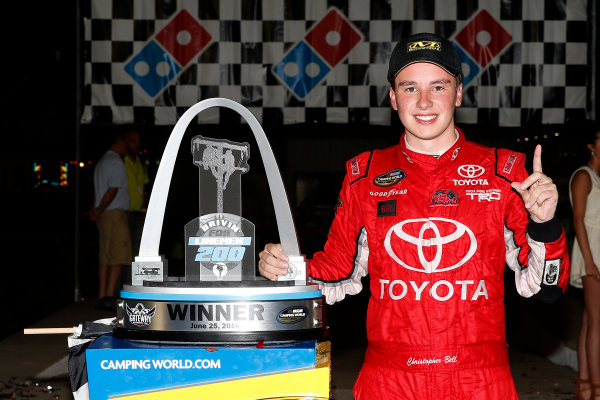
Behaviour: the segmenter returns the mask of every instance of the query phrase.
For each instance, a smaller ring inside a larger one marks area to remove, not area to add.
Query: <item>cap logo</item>
[[[419,50],[434,50],[441,51],[441,43],[436,41],[418,41],[414,42],[408,43],[407,50],[409,52]]]

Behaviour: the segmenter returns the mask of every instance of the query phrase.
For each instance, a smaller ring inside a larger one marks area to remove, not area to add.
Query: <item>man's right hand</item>
[[[88,217],[91,222],[95,222],[97,221],[100,214],[100,212],[97,208],[93,207],[91,207],[90,210],[85,213]]]
[[[274,281],[278,280],[278,276],[287,275],[289,266],[288,262],[289,260],[287,255],[283,251],[281,244],[276,244],[270,243],[265,246],[264,250],[259,253],[259,261],[258,265],[260,274],[266,278]]]

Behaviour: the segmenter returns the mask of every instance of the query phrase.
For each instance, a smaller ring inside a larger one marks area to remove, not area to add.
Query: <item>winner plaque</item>
[[[150,341],[223,343],[228,342],[275,342],[317,339],[323,336],[324,302],[317,284],[307,283],[306,261],[300,253],[294,223],[282,179],[270,146],[258,121],[246,108],[231,100],[216,98],[202,101],[188,109],[177,123],[170,136],[158,170],[149,203],[139,253],[132,264],[131,284],[123,286],[117,308],[117,322],[114,335],[121,338]],[[270,282],[256,273],[255,227],[252,222],[242,217],[241,187],[243,174],[249,171],[250,145],[219,138],[193,137],[191,141],[192,162],[198,167],[199,204],[197,217],[184,226],[185,277],[173,277],[168,274],[168,261],[158,254],[158,248],[170,182],[178,150],[187,127],[193,118],[204,109],[217,106],[229,108],[239,113],[250,126],[266,171],[282,247],[290,258],[288,276]]]

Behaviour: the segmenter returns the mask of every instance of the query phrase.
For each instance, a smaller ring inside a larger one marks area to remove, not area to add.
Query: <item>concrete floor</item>
[[[45,399],[64,400],[73,399],[67,377],[66,357],[67,353],[67,334],[26,335],[20,331],[0,341],[0,399]],[[576,372],[571,368],[555,364],[547,358],[522,349],[518,346],[510,346],[511,367],[520,399],[573,399],[575,390],[574,379]],[[339,347],[333,337],[332,344],[332,399],[341,400],[353,400],[351,390],[362,361],[364,350],[363,340],[359,344],[351,345],[346,341],[340,341]],[[112,316],[110,312],[94,310],[92,299],[69,305],[30,326],[30,328],[69,327],[75,326],[84,321],[91,321]]]

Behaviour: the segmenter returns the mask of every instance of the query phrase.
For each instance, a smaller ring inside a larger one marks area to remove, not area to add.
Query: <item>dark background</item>
[[[109,134],[124,127],[108,125],[79,125],[81,76],[77,46],[78,27],[74,2],[36,2],[34,13],[27,9],[25,2],[5,4],[9,14],[28,21],[19,29],[4,27],[4,60],[9,65],[2,104],[2,145],[0,149],[0,203],[3,214],[0,241],[2,245],[2,274],[0,280],[0,298],[3,309],[0,339],[19,330],[68,303],[97,296],[97,229],[84,215],[93,197],[92,177],[94,164],[106,150]],[[361,125],[307,124],[272,126],[266,120],[263,126],[278,162],[295,218],[302,253],[309,256],[324,243],[343,176],[345,161],[360,152],[396,143],[403,128],[397,123],[390,127]],[[512,148],[532,156],[535,143],[543,143],[543,170],[555,180],[561,193],[558,214],[571,238],[568,180],[573,170],[586,161],[579,139],[582,124],[551,126],[527,126],[516,128],[500,128],[484,124],[459,125],[470,139],[487,145]],[[198,168],[192,164],[190,148],[186,145],[194,135],[254,143],[253,135],[245,125],[226,121],[220,125],[190,125],[182,143],[173,175],[162,235],[160,251],[166,256],[173,271],[182,269],[183,225],[198,215]],[[242,177],[243,216],[256,224],[257,250],[278,237],[271,200],[259,153],[254,147],[249,161],[250,171]],[[350,329],[363,333],[367,290],[338,304],[328,307],[328,319],[334,333]],[[136,126],[140,132],[151,178],[155,172],[172,126]],[[34,161],[43,165],[42,176],[50,182],[58,181],[59,163],[70,161],[84,161],[83,169],[70,163],[68,186],[60,187],[48,183],[36,186],[33,171]],[[522,301],[514,298],[514,288],[508,284],[508,310],[522,308]],[[549,310],[535,303],[536,314],[543,316]]]

